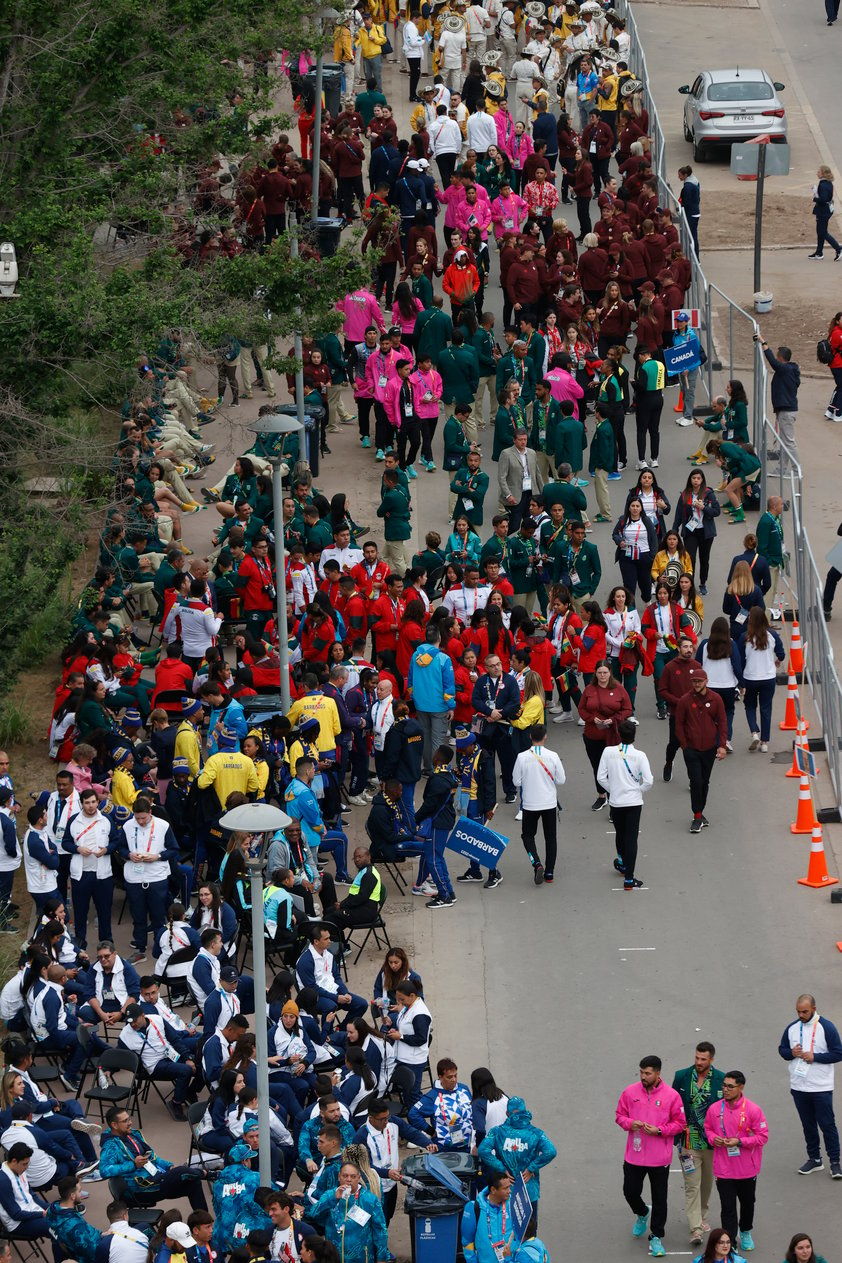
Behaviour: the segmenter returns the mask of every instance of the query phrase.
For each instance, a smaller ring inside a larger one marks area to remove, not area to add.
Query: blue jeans
[[[821,1157],[819,1128],[823,1134],[830,1163],[838,1163],[840,1159],[840,1141],[833,1110],[832,1091],[816,1092],[808,1092],[792,1090],[791,1094],[802,1125],[808,1157],[817,1161]]]
[[[745,681],[744,707],[747,719],[751,733],[760,732],[761,741],[766,742],[770,741],[772,712],[776,683],[774,678],[766,680]],[[758,729],[757,718],[757,710],[759,702],[760,724]]]
[[[319,852],[325,851],[331,854],[334,860],[337,878],[348,877],[347,862],[347,836],[338,830],[324,832],[319,841]]]
[[[414,795],[417,782],[404,784],[402,786],[401,800],[406,810],[411,827],[415,830],[415,816]]]
[[[58,898],[58,890],[55,888],[51,891],[36,893],[29,892],[35,906],[39,919],[45,905],[49,900]],[[80,946],[84,946],[82,943]]]

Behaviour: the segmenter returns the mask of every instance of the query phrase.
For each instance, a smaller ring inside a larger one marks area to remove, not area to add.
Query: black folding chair
[[[344,933],[346,947],[349,951],[358,948],[352,964],[356,965],[370,938],[374,935],[375,945],[380,950],[392,949],[386,924],[382,914],[388,893],[384,884],[376,920],[369,925],[348,927]],[[359,946],[354,938],[356,933],[365,934]]]
[[[32,1260],[38,1259],[43,1263],[53,1263],[53,1253],[51,1247],[48,1254],[45,1247],[41,1242],[53,1244],[48,1233],[36,1238],[20,1237],[8,1232],[8,1239],[11,1246],[21,1263],[32,1263]]]
[[[208,1100],[200,1100],[188,1106],[187,1111],[187,1116],[190,1129],[190,1142],[187,1160],[187,1166],[194,1166],[198,1163],[201,1167],[203,1177],[211,1183],[225,1164],[225,1158],[220,1154],[214,1154],[202,1147],[201,1138],[196,1132],[206,1114],[208,1105]]]
[[[129,1083],[110,1082],[107,1086],[101,1086],[96,1081],[84,1094],[86,1100],[98,1102],[101,1119],[104,1125],[106,1108],[125,1103],[125,1108],[130,1112],[137,1112],[138,1124],[142,1125],[138,1087],[138,1074],[140,1066],[140,1058],[134,1052],[123,1048],[108,1048],[101,1053],[96,1063],[95,1072],[101,1070],[110,1075],[126,1072],[129,1076]]]
[[[157,1205],[156,1201],[158,1194],[152,1191],[146,1196],[140,1191],[131,1191],[123,1177],[113,1177],[108,1180],[109,1190],[112,1200],[122,1202],[129,1208],[129,1223],[133,1226],[143,1228],[154,1228],[163,1212]]]

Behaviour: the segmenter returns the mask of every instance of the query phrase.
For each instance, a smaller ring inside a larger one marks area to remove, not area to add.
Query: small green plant
[[[26,741],[30,733],[32,724],[31,716],[27,708],[11,700],[0,703],[0,746],[5,747],[16,745]]]

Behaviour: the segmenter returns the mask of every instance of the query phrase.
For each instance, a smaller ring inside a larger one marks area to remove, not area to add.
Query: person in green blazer
[[[508,575],[508,564],[510,544],[508,537],[509,518],[507,513],[497,513],[492,518],[493,533],[484,544],[480,556],[480,566],[482,571],[487,560],[497,560],[503,573]]]
[[[519,339],[497,362],[496,377],[496,388],[498,395],[510,380],[517,382],[524,405],[534,400],[536,379],[531,363],[527,359],[527,343]]]
[[[590,444],[589,471],[594,480],[594,488],[597,501],[598,513],[595,520],[599,522],[611,521],[611,512],[607,483],[609,473],[614,470],[616,463],[616,441],[613,427],[609,418],[608,405],[597,403],[595,410],[597,426]]]
[[[772,581],[766,600],[773,619],[779,618],[778,598],[781,569],[783,568],[785,551],[783,533],[783,520],[784,502],[780,496],[774,495],[767,498],[767,510],[759,519],[757,525],[757,551],[768,563]]]
[[[588,441],[584,424],[574,415],[575,405],[572,400],[566,400],[559,403],[560,419],[554,430],[553,454],[556,470],[563,464],[569,464],[575,475],[577,480],[584,465],[584,452],[588,445]]]
[[[573,523],[570,529],[570,546],[568,559],[571,593],[577,613],[580,611],[582,602],[595,594],[602,577],[601,562],[596,544],[585,539],[585,523]]]
[[[536,397],[532,407],[532,424],[529,432],[528,445],[536,452],[538,466],[542,473],[545,481],[553,475],[552,455],[554,448],[555,433],[561,418],[559,403],[552,396],[549,384],[542,379],[536,383]]]
[[[495,417],[492,456],[492,461],[498,461],[502,451],[513,445],[516,429],[527,428],[526,409],[519,396],[519,389],[513,381],[498,393],[498,409]]]
[[[745,521],[745,514],[742,502],[742,492],[746,483],[755,480],[760,470],[760,461],[756,455],[739,444],[729,441],[711,439],[706,445],[706,451],[712,455],[719,466],[726,471],[724,488],[732,506],[725,511],[731,514],[732,523]]]
[[[536,383],[543,379],[546,357],[546,344],[544,338],[535,328],[531,317],[521,316],[519,322],[520,334],[527,346],[526,358],[532,368],[533,378]]]
[[[545,581],[554,584],[567,581],[569,574],[569,546],[564,507],[559,500],[552,504],[550,511],[550,519],[542,523],[540,530],[540,549],[544,564]]]
[[[489,394],[489,408],[493,411],[492,392],[496,393],[496,370],[497,362],[494,351],[494,340],[493,333],[494,317],[492,313],[483,313],[480,324],[471,336],[470,344],[477,353],[478,359],[480,383],[474,405],[474,433],[470,436],[476,439],[476,424],[484,424],[484,403],[485,393]]]
[[[694,1065],[677,1071],[671,1087],[681,1095],[688,1126],[686,1130],[675,1137],[683,1173],[686,1211],[691,1235],[691,1244],[701,1243],[707,1222],[709,1203],[713,1182],[713,1151],[706,1138],[704,1121],[707,1110],[723,1099],[724,1073],[713,1066],[715,1048],[710,1042],[702,1041],[696,1046]]]
[[[412,295],[420,300],[425,310],[432,309],[434,294],[432,284],[424,272],[422,263],[415,261],[411,267],[410,283]]]
[[[443,434],[444,450],[443,469],[452,474],[464,464],[467,456],[474,446],[473,442],[466,433],[466,423],[471,413],[471,406],[466,403],[458,403],[454,406],[453,413],[446,421]]]
[[[477,527],[483,524],[483,504],[489,485],[489,477],[480,467],[480,453],[474,450],[467,455],[466,462],[456,473],[450,485],[451,494],[455,497],[455,508],[451,515],[453,520],[463,514],[473,526]]]
[[[515,603],[524,605],[530,614],[535,607],[536,595],[541,567],[541,560],[539,546],[535,536],[535,523],[532,518],[524,517],[519,530],[509,541],[509,555],[507,567],[507,574],[514,590]]]
[[[419,312],[414,325],[413,340],[417,358],[424,354],[429,355],[438,369],[438,358],[447,346],[453,332],[452,320],[442,309],[443,299],[441,295],[434,295],[432,307]]]
[[[411,537],[410,515],[411,511],[408,497],[398,486],[397,470],[386,470],[382,479],[384,490],[376,515],[384,520],[385,546],[383,552],[383,558],[394,573],[402,575],[409,567],[403,541]]]
[[[748,410],[748,399],[742,382],[735,380],[730,380],[726,385],[726,393],[728,397],[728,402],[722,420],[722,435],[723,439],[737,443],[749,443]]]
[[[464,335],[461,330],[454,330],[452,337],[452,346],[441,351],[436,362],[437,369],[442,379],[442,400],[445,404],[458,403],[472,405],[479,383],[479,367],[477,353],[473,348],[464,346]]]

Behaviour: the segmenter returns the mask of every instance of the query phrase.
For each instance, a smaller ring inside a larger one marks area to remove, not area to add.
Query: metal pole
[[[274,519],[276,584],[276,612],[278,635],[279,669],[280,677],[279,681],[282,710],[286,714],[290,708],[288,631],[285,574],[285,547],[282,504],[283,496],[280,452],[272,462],[273,507]]]
[[[759,143],[755,215],[754,261],[754,291],[759,292],[761,285],[762,216],[765,177],[766,155],[767,143]]]
[[[297,418],[302,427],[300,441],[299,458],[306,456],[306,443],[303,372],[303,352],[300,332],[294,332],[294,355],[296,360],[295,383],[295,398]],[[290,221],[290,253],[293,258],[299,258],[299,250],[297,230],[297,216],[292,215]]]
[[[250,889],[252,908],[252,945],[255,1000],[256,1076],[258,1098],[259,1146],[259,1170],[261,1186],[266,1187],[272,1184],[270,1150],[271,1142],[269,1113],[271,1106],[269,1091],[268,1042],[268,1031],[265,999],[267,987],[264,933],[262,859],[260,863],[248,865],[251,881]]]
[[[321,142],[323,71],[324,60],[323,53],[319,50],[316,66],[316,88],[313,137],[313,182],[311,204],[311,222],[318,218],[320,158]]]

